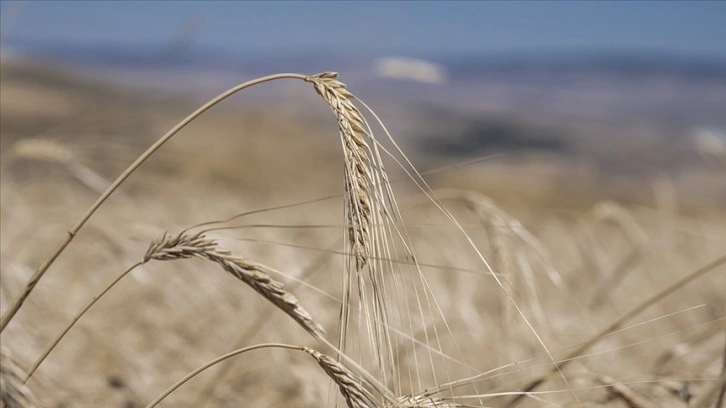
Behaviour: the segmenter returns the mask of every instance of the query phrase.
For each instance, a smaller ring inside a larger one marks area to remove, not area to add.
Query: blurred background
[[[49,251],[105,189],[139,154],[198,106],[236,84],[270,73],[336,71],[354,94],[370,106],[439,196],[510,288],[518,304],[557,358],[668,284],[722,255],[726,228],[726,2],[524,2],[4,1],[0,1],[0,306],[7,309]],[[342,153],[335,116],[307,82],[286,80],[256,86],[230,98],[192,122],[146,162],[109,199],[48,272],[3,334],[2,341],[26,370],[76,312],[116,274],[135,261],[164,233],[253,210],[268,209],[227,223],[210,234],[233,253],[281,270],[279,278],[336,339],[346,253]],[[190,370],[237,347],[262,342],[290,342],[320,346],[233,277],[198,259],[178,262],[152,262],[134,271],[82,318],[28,384],[49,407],[141,407]],[[409,258],[389,229],[393,257],[403,273],[413,258],[420,262],[428,286],[414,274],[391,273],[399,282],[390,286],[401,316],[421,315],[406,331],[425,345],[444,321],[451,336],[433,348],[455,357],[463,354],[478,372],[498,372],[482,380],[480,391],[521,391],[530,376],[550,368],[539,343],[483,269],[478,253],[388,157],[384,159],[416,257]],[[725,309],[723,266],[650,309],[565,371],[584,402],[611,407],[634,406],[602,384],[628,384],[656,406],[685,407],[723,371]],[[306,357],[284,352],[262,352],[236,360],[175,392],[169,406],[319,407],[333,395],[322,372]],[[417,393],[431,385],[421,349],[402,341],[412,352],[404,357],[399,376],[420,375]],[[564,384],[550,381],[544,398],[556,406],[574,406]],[[431,294],[442,310],[408,303]],[[382,128],[371,123],[378,142],[395,151]],[[472,374],[468,370],[447,372],[458,379]],[[520,406],[540,407],[543,401],[530,399]]]
[[[24,123],[24,109],[48,109],[47,115],[71,111],[82,101],[50,92],[79,79],[135,92],[146,92],[198,103],[241,81],[271,73],[336,71],[359,97],[374,108],[423,169],[497,153],[507,155],[489,160],[513,166],[522,159],[555,178],[630,195],[642,193],[643,180],[668,179],[691,200],[726,200],[726,183],[721,182],[726,151],[726,34],[724,2],[491,2],[131,2],[2,1],[3,136],[7,141],[15,131],[42,132],[54,125],[33,111],[31,124]],[[293,109],[308,94],[297,83],[269,87],[231,108],[243,113],[245,104]],[[301,115],[309,115],[311,110],[303,106]]]

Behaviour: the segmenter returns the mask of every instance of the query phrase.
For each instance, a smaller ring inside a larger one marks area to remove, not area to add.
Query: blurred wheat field
[[[256,92],[238,95],[192,122],[126,181],[68,246],[3,332],[3,404],[23,406],[11,391],[28,389],[37,401],[26,404],[51,407],[143,407],[193,369],[233,350],[270,342],[300,346],[303,353],[277,347],[250,351],[213,366],[171,393],[160,406],[231,407],[318,407],[322,406],[431,407],[511,406],[714,407],[723,396],[726,325],[726,275],[722,260],[726,250],[726,213],[719,201],[690,203],[666,178],[642,187],[653,191],[651,200],[614,200],[596,186],[549,182],[537,169],[507,169],[507,156],[436,169],[417,178],[401,156],[360,104],[349,107],[344,89],[316,83],[323,102],[307,82],[288,87],[269,84],[269,94],[279,96],[274,105],[255,105]],[[5,313],[53,247],[118,174],[162,134],[196,107],[173,96],[149,95],[51,72],[3,70],[2,89],[0,305]],[[49,355],[23,389],[21,378],[80,309],[126,268],[143,259],[153,242],[182,233],[188,227],[216,243],[185,259],[193,244],[177,245],[174,260],[154,255],[124,278],[84,315]],[[684,277],[710,264],[709,270],[600,336],[601,331]],[[305,329],[308,314],[326,333]],[[525,395],[521,392],[539,377],[547,379]],[[345,387],[360,391],[360,400],[345,394]],[[381,146],[367,138],[369,123]],[[351,133],[337,140],[338,125]],[[577,349],[596,335],[597,341],[581,351]],[[341,119],[336,102],[350,115]]]

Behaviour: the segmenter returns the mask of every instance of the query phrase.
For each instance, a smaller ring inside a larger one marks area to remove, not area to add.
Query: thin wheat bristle
[[[352,102],[353,96],[346,88],[345,84],[337,80],[337,73],[322,73],[308,78],[314,85],[317,92],[328,104],[337,117],[339,128],[344,150],[345,164],[345,179],[346,209],[350,224],[349,233],[349,239],[356,258],[356,270],[361,270],[368,262],[372,246],[371,239],[371,230],[373,202],[371,167],[371,151],[367,141],[371,136],[366,130],[365,122],[360,112]]]
[[[291,317],[306,330],[316,337],[322,337],[325,332],[321,324],[314,320],[304,307],[300,305],[298,299],[284,288],[284,284],[271,278],[269,273],[277,273],[274,269],[253,262],[244,258],[232,256],[230,252],[219,247],[217,242],[201,234],[188,235],[183,233],[176,236],[170,236],[166,234],[160,239],[152,242],[144,258],[145,263],[151,260],[165,261],[195,257],[211,261],[218,264],[225,270],[251,287],[262,296]]]
[[[36,401],[31,391],[24,383],[25,373],[11,357],[8,350],[4,347],[0,349],[0,400],[5,408],[28,408],[37,406]]]
[[[359,378],[339,362],[332,358],[313,349],[303,347],[303,350],[314,358],[325,372],[338,386],[341,393],[345,399],[349,408],[375,408],[376,406],[369,392],[364,388],[362,379]]]

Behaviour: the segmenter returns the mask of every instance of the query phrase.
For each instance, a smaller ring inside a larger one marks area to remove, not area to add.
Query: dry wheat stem
[[[186,259],[194,257],[208,260],[218,264],[225,270],[244,282],[292,318],[314,337],[321,342],[337,352],[339,356],[359,371],[378,392],[385,396],[388,390],[354,361],[329,342],[324,336],[324,329],[318,322],[314,320],[293,295],[285,290],[283,284],[270,278],[270,273],[281,274],[280,272],[268,267],[243,258],[233,256],[227,251],[218,247],[217,242],[205,237],[202,233],[192,235],[182,234],[171,236],[166,234],[152,243],[144,258],[145,262],[149,260],[165,260]]]
[[[354,374],[343,365],[332,358],[313,349],[307,347],[280,343],[264,343],[243,348],[233,351],[208,362],[191,372],[171,386],[145,407],[153,408],[178,388],[200,373],[213,366],[232,357],[251,351],[266,348],[278,348],[303,351],[313,357],[324,371],[338,386],[349,408],[377,408],[370,391],[367,390],[365,381]]]
[[[43,362],[59,343],[62,339],[78,321],[92,306],[122,279],[131,272],[144,263],[145,262],[137,262],[119,275],[103,289],[100,293],[93,297],[85,307],[75,315],[71,322],[67,325],[61,333],[59,333],[51,344],[36,361],[28,372],[23,381],[25,383],[29,380]]]
[[[307,76],[299,74],[284,73],[259,78],[243,83],[228,90],[206,103],[181,121],[160,138],[131,164],[104,192],[71,229],[67,231],[54,249],[29,280],[20,296],[0,319],[0,333],[3,331],[49,268],[70,243],[75,236],[97,210],[118,188],[128,177],[152,155],[183,128],[203,113],[230,96],[240,91],[255,85],[279,79],[295,79],[306,80]]]
[[[296,350],[303,350],[303,346],[299,346],[277,343],[264,343],[243,348],[236,350],[221,356],[199,367],[178,381],[166,390],[150,403],[145,408],[151,408],[155,407],[163,400],[181,386],[200,373],[217,364],[230,358],[246,352],[266,348],[278,348]]]
[[[296,297],[286,290],[283,284],[271,278],[269,273],[279,273],[273,269],[241,257],[232,256],[229,252],[219,247],[217,242],[200,234],[183,234],[172,236],[165,234],[162,238],[153,242],[144,257],[145,262],[152,260],[166,261],[196,257],[216,263],[228,272],[245,283],[292,318],[314,337],[318,338],[323,337],[325,331],[321,325],[311,317],[309,313],[300,305]]]

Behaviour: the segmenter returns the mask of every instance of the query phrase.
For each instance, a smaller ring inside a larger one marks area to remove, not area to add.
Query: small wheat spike
[[[374,402],[370,394],[363,386],[363,381],[356,376],[344,366],[334,359],[315,350],[303,346],[303,350],[313,357],[330,378],[335,382],[346,401],[348,408],[374,408],[377,406]]]
[[[285,290],[284,285],[270,277],[270,273],[276,273],[274,269],[253,262],[244,258],[232,256],[230,252],[219,247],[217,242],[206,237],[202,234],[181,234],[173,237],[166,234],[160,239],[152,242],[144,257],[144,261],[155,260],[165,261],[195,257],[205,259],[218,264],[225,270],[251,287],[262,296],[291,317],[316,338],[324,336],[324,329],[299,303],[296,297]]]

